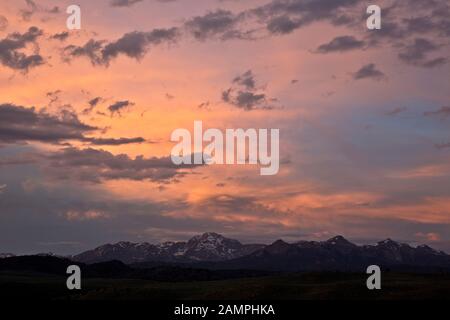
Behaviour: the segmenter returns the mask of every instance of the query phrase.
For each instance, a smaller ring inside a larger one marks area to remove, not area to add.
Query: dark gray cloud
[[[248,196],[239,196],[227,194],[219,194],[206,198],[198,205],[207,211],[215,210],[216,211],[224,211],[234,213],[245,212],[251,214],[251,212],[257,212],[261,213],[261,211],[255,210],[257,206],[257,208],[261,209],[261,207],[258,203],[258,199],[254,197]],[[251,209],[248,211],[245,209]]]
[[[244,87],[249,90],[251,90],[255,89],[256,83],[252,70],[248,70],[248,71],[241,75],[236,77],[233,81],[233,83],[240,85]]]
[[[120,115],[122,110],[123,110],[134,105],[134,103],[128,100],[123,100],[125,101],[118,101],[108,107],[108,109],[110,112],[111,116],[115,115],[116,113]]]
[[[448,106],[442,106],[441,108],[437,110],[424,112],[424,116],[435,116],[443,118],[446,118],[450,116],[450,107]]]
[[[380,45],[386,43],[391,44],[395,44],[400,39],[405,38],[408,34],[404,27],[399,23],[395,21],[389,21],[383,20],[382,28],[374,32],[369,33],[368,37],[368,41],[372,46]]]
[[[209,12],[202,16],[195,17],[187,21],[184,26],[188,31],[191,34],[197,39],[203,41],[207,39],[214,38],[226,39],[228,38],[237,37],[241,32],[237,30],[237,25],[240,18],[230,11],[218,10],[213,12]]]
[[[264,87],[260,88],[256,86],[256,81],[254,76],[252,70],[249,70],[244,73],[234,78],[232,82],[232,87],[223,91],[221,97],[223,102],[230,104],[238,108],[248,111],[260,109],[264,109],[268,110],[276,108],[278,107],[274,105],[276,103],[276,99],[268,98]]]
[[[386,78],[386,75],[381,71],[377,69],[375,64],[371,63],[362,67],[352,75],[354,80],[371,79],[376,80],[378,81]]]
[[[124,55],[139,60],[144,56],[152,45],[159,45],[165,43],[174,43],[178,39],[179,33],[178,28],[172,28],[168,29],[155,29],[149,32],[140,32],[136,31],[124,34],[121,38],[113,42],[100,41],[92,39],[82,46],[70,45],[64,48],[63,53],[65,56],[74,57],[80,57],[84,56],[90,59],[91,63],[94,65],[103,65],[108,66],[111,60],[112,60],[120,55]]]
[[[251,216],[255,216],[261,218],[267,218],[275,216],[284,216],[287,212],[278,211],[265,205],[261,204],[260,198],[251,196],[240,196],[223,193],[221,194],[214,195],[200,201],[193,206],[195,211],[202,212],[210,212],[214,214],[227,215],[230,219],[234,215],[239,216],[243,214]],[[272,227],[277,227],[270,223]],[[261,225],[253,227],[261,227]]]
[[[106,145],[113,146],[129,144],[143,143],[147,141],[145,139],[141,137],[136,137],[138,138],[120,138],[116,139],[112,138],[86,138],[91,144],[92,145]]]
[[[239,108],[241,108],[248,111],[260,108],[261,105],[265,105],[267,101],[265,94],[258,94],[248,91],[238,91],[232,97],[232,90],[230,89],[223,92],[222,97],[223,101],[234,105]]]
[[[438,50],[439,46],[427,39],[423,38],[415,38],[413,42],[405,46],[399,54],[399,58],[406,63],[418,66],[427,67],[434,67],[447,62],[447,59],[443,57],[428,59],[428,54]]]
[[[142,0],[111,0],[110,2],[111,6],[116,7],[129,7],[139,2],[144,1]]]
[[[51,106],[60,102],[60,97],[59,97],[62,92],[61,90],[54,90],[56,91],[51,91],[46,93],[46,96],[50,99],[49,104],[49,106]]]
[[[273,34],[286,34],[290,33],[301,26],[302,22],[298,19],[293,19],[286,15],[282,15],[284,16],[280,16],[270,19],[267,24],[267,29]]]
[[[82,46],[70,45],[66,46],[63,50],[63,59],[68,62],[69,62],[71,58],[78,57],[87,57],[91,61],[92,65],[100,65],[105,64],[101,57],[100,52],[104,45],[105,41],[91,39]]]
[[[82,113],[86,115],[91,113],[97,105],[103,101],[103,98],[101,97],[96,97],[88,101],[89,107],[85,108]]]
[[[94,183],[99,183],[105,180],[127,179],[140,181],[143,180],[148,180],[156,182],[168,182],[177,177],[180,177],[187,173],[183,169],[192,169],[197,167],[193,165],[179,166],[174,165],[170,157],[171,156],[159,158],[155,157],[151,158],[146,158],[139,156],[133,159],[126,154],[114,155],[107,151],[94,149],[90,148],[86,149],[79,149],[70,147],[49,155],[45,155],[46,167],[46,172],[55,179],[84,181]]]
[[[17,32],[9,34],[6,38],[0,40],[0,63],[5,66],[15,70],[26,72],[31,68],[44,64],[43,56],[39,55],[38,50],[36,49],[34,54],[27,55],[19,50],[26,48],[28,44],[33,44],[37,48],[36,41],[44,32],[36,27],[30,27],[27,32],[22,34]]]
[[[144,0],[110,0],[110,5],[113,7],[129,7],[133,6],[133,5],[143,1]],[[173,2],[177,0],[155,0],[158,2],[164,3]]]
[[[450,32],[449,28],[450,24],[450,6],[446,0],[438,0],[428,4],[428,6],[419,5],[413,0],[408,2],[416,7],[415,8],[416,15],[404,18],[403,22],[408,32],[414,35],[421,34],[433,34],[441,36],[449,36]]]
[[[105,46],[102,51],[102,59],[107,62],[121,54],[123,54],[131,58],[139,59],[143,57],[147,51],[149,45],[158,45],[165,42],[175,42],[178,36],[178,28],[172,28],[170,29],[158,29],[148,32],[137,32],[137,31],[125,34],[124,36],[116,41]]]
[[[65,41],[69,36],[69,32],[65,31],[63,32],[57,33],[51,36],[51,39],[53,39],[61,41]]]
[[[110,0],[110,5],[114,7],[129,7],[135,4],[144,1],[142,0]],[[158,2],[165,3],[177,1],[178,0],[154,0]]]
[[[417,17],[407,18],[403,20],[405,24],[408,31],[416,33],[427,33],[435,30],[436,26],[430,16],[421,16]]]
[[[201,103],[197,106],[199,109],[210,110],[211,103],[210,101],[206,101]]]
[[[102,100],[102,98],[101,97],[97,97],[92,99],[88,102],[91,107],[94,107],[98,105],[98,102],[99,104]]]
[[[13,144],[31,142],[40,142],[54,144],[60,144],[72,140],[95,145],[116,145],[136,143],[142,143],[146,140],[140,137],[132,138],[120,138],[116,139],[110,138],[106,139],[102,138],[95,138],[85,136],[101,130],[98,128],[81,122],[76,114],[66,109],[62,109],[58,115],[52,115],[42,111],[38,112],[35,108],[28,108],[11,104],[0,104],[0,143]]]
[[[324,20],[328,20],[333,23],[339,24],[350,23],[350,17],[345,15],[347,9],[356,5],[362,1],[358,0],[337,0],[333,1],[325,0],[273,0],[267,4],[249,11],[249,13],[253,14],[266,23],[267,29],[274,34],[285,34],[290,33],[294,30],[316,21]]]
[[[421,67],[429,68],[433,68],[438,66],[443,65],[448,63],[448,58],[444,57],[436,57],[438,58],[431,59],[420,64]]]
[[[365,46],[365,41],[359,40],[352,36],[341,36],[335,38],[328,43],[319,46],[316,51],[319,53],[342,52],[347,51],[364,48]]]
[[[68,140],[83,140],[86,133],[90,133],[98,129],[98,128],[82,123],[74,113],[64,110],[57,116],[51,115],[44,112],[39,112],[34,108],[28,108],[11,104],[0,104],[0,141],[6,143],[12,143],[30,141],[35,141],[51,143],[58,143]]]

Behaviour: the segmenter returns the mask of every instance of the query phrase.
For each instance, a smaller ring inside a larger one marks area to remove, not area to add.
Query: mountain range
[[[260,249],[264,248],[264,245],[256,244],[242,244],[238,240],[230,239],[215,233],[203,233],[205,234],[195,236],[186,242],[165,242],[157,244],[141,243],[121,242],[114,244],[107,244],[74,256],[73,260],[85,263],[92,263],[118,260],[124,263],[128,264],[153,261],[170,262],[187,262],[210,261],[221,261],[230,260],[248,255]]]
[[[300,241],[292,243],[288,243],[282,240],[278,240],[269,245],[257,244],[243,244],[236,240],[227,238],[215,233],[205,233],[194,237],[186,242],[166,242],[158,244],[121,242],[114,244],[107,244],[71,257],[72,260],[88,264],[117,260],[135,267],[145,267],[154,266],[160,263],[182,265],[191,267],[213,269],[236,269],[282,271],[319,271],[328,270],[359,271],[372,264],[376,264],[384,267],[417,270],[445,269],[450,271],[450,255],[425,245],[414,247],[388,239],[372,245],[359,246],[341,236],[337,236],[325,241]]]

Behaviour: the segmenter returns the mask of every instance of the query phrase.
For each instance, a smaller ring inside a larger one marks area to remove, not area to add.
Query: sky
[[[450,253],[450,4],[445,0],[364,1],[360,0],[76,0],[81,9],[81,30],[68,30],[66,8],[75,2],[63,0],[0,0],[0,252],[75,254],[102,244],[120,241],[151,242],[185,240],[202,232],[216,232],[246,243],[270,243],[281,238],[287,241],[324,240],[339,234],[357,243],[372,243],[388,238],[416,245],[427,244]],[[171,133],[180,127],[193,131],[194,120],[201,120],[205,128],[231,129],[244,128],[276,128],[280,130],[280,169],[277,175],[261,176],[257,165],[219,165],[175,166],[170,158],[172,148]],[[372,3],[382,8],[381,30],[367,30],[367,8]]]

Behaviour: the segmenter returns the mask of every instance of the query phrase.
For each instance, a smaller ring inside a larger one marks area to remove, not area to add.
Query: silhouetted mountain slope
[[[450,271],[450,256],[442,252],[437,251],[427,246],[421,246],[414,248],[406,244],[398,243],[389,239],[370,246],[356,246],[342,237],[338,236],[323,242],[311,242],[303,241],[291,244],[279,240],[249,255],[218,264],[209,264],[209,267],[232,268],[242,268],[268,270],[293,271],[321,271],[328,270],[351,271],[361,271],[366,269],[368,265],[375,264],[380,266],[399,269],[404,268],[411,270],[434,270],[442,268]]]
[[[0,259],[0,271],[15,271],[32,272],[52,274],[59,274],[64,275],[66,272],[68,266],[74,264],[71,260],[63,258],[53,256],[49,255],[32,255],[28,256],[17,256]]]
[[[7,258],[0,260],[0,272],[9,273],[8,272],[30,274],[41,274],[56,275],[66,277],[67,266],[75,264],[81,267],[82,278],[99,278],[122,279],[140,279],[170,282],[197,281],[205,281],[257,277],[272,275],[273,272],[245,270],[211,270],[198,268],[184,267],[173,265],[162,265],[149,268],[135,268],[116,260],[87,265],[82,263],[77,263],[64,258],[49,256],[35,255],[37,256],[24,256]]]

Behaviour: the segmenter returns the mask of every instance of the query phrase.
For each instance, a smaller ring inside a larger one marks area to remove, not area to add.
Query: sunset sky
[[[108,242],[184,240],[209,230],[245,242],[269,243],[281,238],[289,242],[302,239],[323,240],[339,234],[357,243],[371,243],[387,238],[417,244],[425,243],[450,253],[450,3],[446,0],[362,1],[358,0],[39,0],[0,0],[0,252],[25,253],[50,252],[70,255]],[[177,128],[193,129],[194,120],[202,120],[205,128],[280,128],[280,172],[274,176],[261,176],[257,166],[246,165],[175,167],[170,160],[171,134]],[[382,8],[382,30],[366,29],[367,5],[376,4]],[[81,6],[82,30],[66,29],[67,7],[72,4]]]

